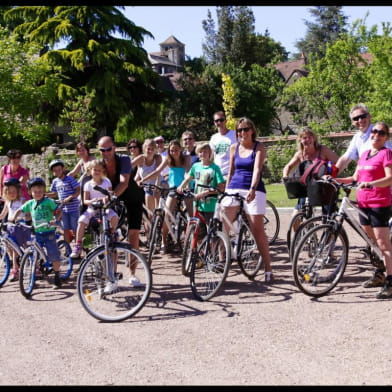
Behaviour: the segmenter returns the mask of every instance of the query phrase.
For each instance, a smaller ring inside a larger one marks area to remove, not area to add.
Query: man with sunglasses
[[[128,230],[128,240],[132,248],[139,249],[139,236],[141,227],[142,219],[144,197],[144,193],[138,191],[138,186],[131,175],[131,161],[129,156],[124,154],[117,154],[115,150],[116,147],[112,138],[108,136],[102,136],[98,142],[98,148],[106,164],[107,176],[110,180],[112,184],[113,194],[123,200],[127,210]],[[135,264],[128,282],[135,287],[142,285],[138,278],[134,275],[136,266]]]
[[[363,152],[370,149],[370,134],[373,127],[371,123],[371,116],[367,107],[365,104],[361,103],[352,107],[349,114],[352,124],[358,131],[353,137],[346,152],[338,159],[336,166],[339,170],[339,174],[345,169],[352,160],[357,161]],[[392,149],[392,145],[389,140],[385,142],[385,147]]]
[[[224,111],[219,111],[214,113],[213,118],[214,124],[217,128],[218,132],[212,135],[209,143],[214,153],[214,163],[218,165],[221,169],[223,175],[226,181],[229,170],[230,148],[231,145],[237,142],[236,135],[235,131],[227,128],[226,123],[226,117]]]

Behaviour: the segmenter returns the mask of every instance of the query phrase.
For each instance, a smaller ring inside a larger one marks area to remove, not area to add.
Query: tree
[[[81,142],[86,142],[90,140],[95,133],[96,129],[94,125],[95,121],[95,114],[90,109],[91,102],[94,97],[94,93],[92,92],[85,96],[78,96],[75,100],[71,100],[66,103],[62,112],[60,119],[70,126],[71,129],[69,135]]]
[[[30,150],[36,148],[42,143],[49,141],[51,128],[49,120],[46,115],[45,104],[55,99],[59,79],[55,69],[38,56],[39,46],[18,40],[15,34],[10,34],[7,29],[0,27],[0,106],[0,133],[3,147],[7,148],[16,144]]]
[[[100,6],[22,6],[13,8],[4,14],[6,20],[11,22],[23,16],[24,22],[15,28],[15,32],[38,44],[43,48],[42,57],[50,64],[61,67],[63,80],[58,89],[58,105],[47,104],[56,120],[65,102],[81,94],[95,92],[94,97],[91,102],[91,110],[95,113],[97,126],[102,133],[111,135],[125,123],[132,128],[144,126],[151,120],[151,105],[158,104],[162,99],[162,94],[159,88],[159,76],[152,70],[148,60],[146,51],[141,47],[145,36],[153,36],[149,32],[130,21],[120,11],[122,7]],[[66,45],[60,49],[53,49],[58,45]],[[122,36],[119,39],[115,34]]]
[[[346,26],[347,16],[344,15],[342,11],[342,6],[317,6],[309,9],[310,14],[315,18],[315,22],[305,21],[307,28],[306,36],[301,40],[297,41],[296,46],[300,53],[304,53],[308,57],[315,56],[320,59],[325,53],[327,43],[331,44],[339,38],[341,34],[347,32],[345,26]]]
[[[270,37],[268,32],[263,35],[255,34],[255,20],[253,12],[251,8],[246,6],[222,6],[216,8],[218,31],[215,30],[215,23],[211,16],[210,10],[208,10],[207,20],[203,20],[203,28],[206,34],[205,42],[203,44],[203,55],[207,62],[211,64],[216,64],[225,65],[230,63],[238,66],[245,65],[245,69],[250,69],[251,65],[256,63],[263,66],[269,63],[283,61],[287,58],[288,54],[280,43],[276,42]]]

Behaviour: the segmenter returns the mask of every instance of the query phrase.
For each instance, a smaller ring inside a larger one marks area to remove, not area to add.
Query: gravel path
[[[389,334],[392,316],[392,301],[380,301],[375,298],[378,289],[363,289],[360,284],[371,274],[372,269],[369,263],[358,250],[358,236],[350,232],[351,249],[349,263],[342,283],[328,295],[319,299],[313,299],[301,293],[294,285],[284,239],[289,218],[287,211],[280,210],[282,224],[278,241],[271,249],[276,282],[270,286],[264,285],[262,272],[251,282],[245,278],[234,263],[222,293],[208,302],[199,302],[194,299],[187,279],[181,275],[177,258],[158,257],[153,263],[153,292],[147,304],[134,318],[115,324],[101,323],[87,314],[80,305],[75,289],[76,279],[74,275],[61,290],[55,291],[43,283],[34,291],[32,300],[27,300],[19,293],[17,283],[8,283],[0,289],[0,326],[1,330],[0,371],[0,385],[387,385],[391,384],[391,341]]]

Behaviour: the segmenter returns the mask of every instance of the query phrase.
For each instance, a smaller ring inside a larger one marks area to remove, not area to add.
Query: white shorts
[[[79,216],[78,223],[82,222],[88,225],[92,217],[98,214],[98,211],[93,209],[94,208],[87,208],[87,210]],[[109,209],[108,212],[108,217],[109,223],[113,217],[118,215],[116,213],[116,212],[113,211],[115,210]]]
[[[255,191],[255,198],[249,203],[245,201],[243,205],[245,213],[249,215],[265,215],[266,209],[266,193],[259,191]],[[227,196],[223,198],[221,205],[224,207],[232,207],[240,205],[240,201]],[[226,189],[226,193],[233,194],[239,193],[241,196],[246,197],[249,190],[239,189]]]

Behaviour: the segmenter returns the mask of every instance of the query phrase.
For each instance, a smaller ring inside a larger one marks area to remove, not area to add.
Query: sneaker
[[[110,282],[106,283],[104,290],[104,293],[107,294],[111,293],[116,290],[117,290],[118,285],[117,281],[113,282],[108,281]]]
[[[385,283],[383,287],[380,292],[376,295],[376,298],[381,299],[385,299],[392,298],[392,281],[390,280],[385,280]]]
[[[81,245],[82,244],[75,244],[72,252],[70,255],[71,258],[79,258],[81,253],[82,248]]]
[[[10,282],[13,282],[18,280],[18,276],[19,272],[18,269],[12,269],[11,271],[10,278]]]
[[[144,284],[140,282],[140,281],[136,276],[132,275],[129,279],[129,284],[135,287],[143,287],[144,285]]]
[[[363,287],[366,288],[379,287],[383,287],[385,282],[385,277],[384,273],[381,272],[376,270],[374,273],[373,277],[363,283]]]
[[[53,289],[57,289],[61,288],[61,279],[59,275],[60,274],[55,274],[54,279]]]
[[[269,272],[265,272],[265,283],[272,283],[274,279],[274,277],[272,273],[273,272],[267,271]]]

